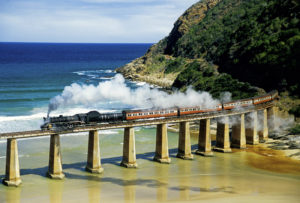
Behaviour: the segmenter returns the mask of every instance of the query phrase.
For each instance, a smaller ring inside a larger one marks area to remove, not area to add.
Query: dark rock
[[[284,150],[289,149],[285,146],[272,146],[269,148],[273,149],[278,150]]]
[[[289,143],[289,149],[300,149],[300,143],[299,143],[292,141]]]
[[[300,152],[296,152],[298,153],[292,154],[288,157],[299,156],[300,156]]]

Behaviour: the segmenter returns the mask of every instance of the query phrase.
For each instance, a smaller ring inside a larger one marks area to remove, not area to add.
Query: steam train
[[[42,130],[48,130],[52,129],[56,130],[71,129],[78,126],[85,126],[98,124],[103,123],[108,123],[126,121],[132,121],[140,119],[151,119],[163,117],[178,117],[188,115],[196,114],[200,114],[223,111],[224,110],[237,110],[240,108],[246,108],[255,105],[272,101],[278,97],[278,91],[273,91],[261,96],[245,99],[232,101],[216,105],[215,107],[207,109],[201,108],[200,106],[188,107],[177,107],[162,109],[153,109],[131,110],[124,110],[120,113],[108,113],[102,114],[96,111],[91,111],[87,113],[81,114],[76,114],[72,116],[62,116],[56,117],[44,118],[44,123],[41,127]]]

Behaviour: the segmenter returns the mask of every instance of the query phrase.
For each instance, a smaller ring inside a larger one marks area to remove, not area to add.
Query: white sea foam
[[[98,79],[106,80],[110,80],[114,77],[101,77]]]
[[[35,114],[26,116],[0,116],[0,122],[15,121],[22,120],[26,121],[27,120],[31,120],[39,118],[43,118],[44,115],[45,117],[45,113],[39,113]]]
[[[147,84],[146,82],[137,82],[136,85],[139,86],[143,86]]]
[[[101,69],[99,70],[95,70],[81,71],[77,71],[72,73],[79,75],[80,76],[86,75],[87,76],[93,76],[91,77],[96,76],[97,76],[102,73],[113,73],[116,71],[110,70],[105,70]]]

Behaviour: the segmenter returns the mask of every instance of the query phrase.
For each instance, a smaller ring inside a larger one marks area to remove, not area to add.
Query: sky
[[[199,0],[0,0],[0,42],[70,42],[93,43],[155,43],[170,33],[174,23],[183,12]]]

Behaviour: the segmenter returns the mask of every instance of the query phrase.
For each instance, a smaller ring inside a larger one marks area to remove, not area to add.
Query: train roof
[[[227,102],[223,103],[225,104],[227,104],[234,103],[244,101],[252,100],[252,98],[246,98],[244,99],[234,100]]]
[[[268,96],[273,96],[271,95],[276,94],[279,92],[277,90],[273,90],[270,92],[266,93],[266,94],[254,97],[252,98],[255,99],[260,98]]]
[[[159,108],[145,109],[130,110],[124,110],[122,111],[126,113],[130,113],[145,112],[157,111],[166,110],[177,110],[177,107],[171,107],[169,108]]]
[[[223,105],[220,103],[220,104],[212,105],[213,106],[203,108],[202,106],[193,106],[179,107],[177,107],[181,109],[192,108],[201,108],[205,109],[214,108],[217,106]]]

